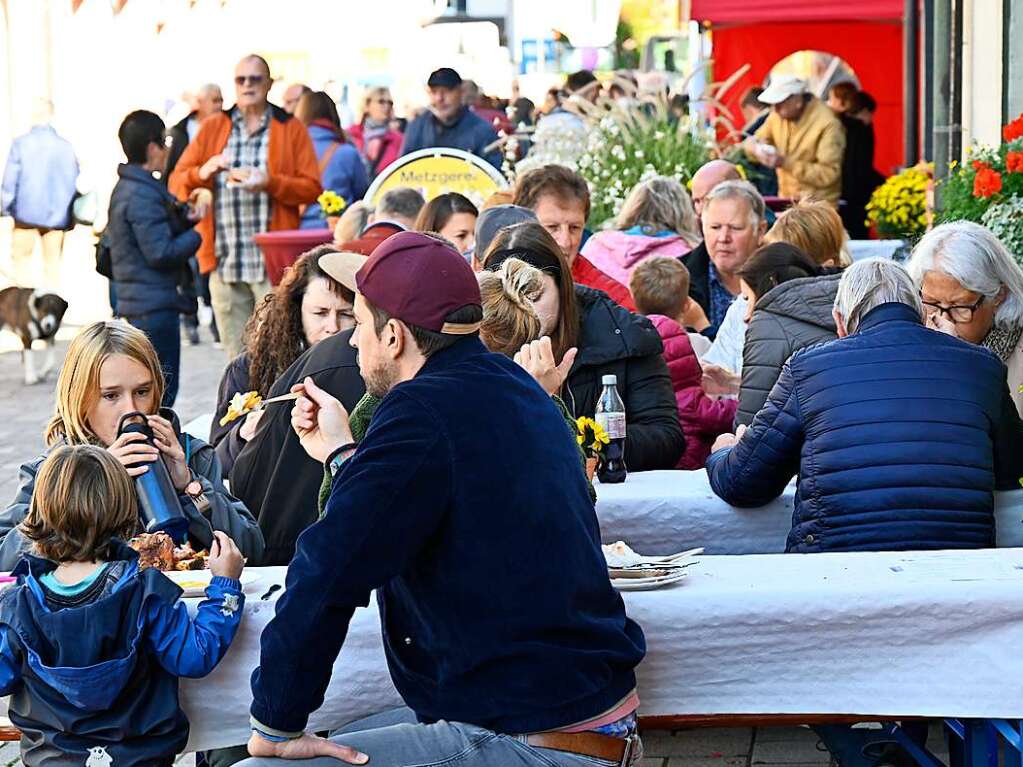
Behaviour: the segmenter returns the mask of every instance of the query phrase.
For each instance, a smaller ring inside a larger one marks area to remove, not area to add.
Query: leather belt
[[[567,752],[592,757],[626,766],[631,760],[634,737],[620,738],[593,732],[571,733],[552,732],[527,735],[524,740],[529,746]]]

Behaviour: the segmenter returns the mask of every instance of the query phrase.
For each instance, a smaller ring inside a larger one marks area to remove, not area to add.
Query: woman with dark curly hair
[[[220,383],[218,401],[210,436],[226,474],[230,473],[236,456],[254,433],[262,411],[252,412],[245,417],[221,426],[220,419],[226,412],[232,396],[238,392],[256,391],[265,396],[277,378],[307,349],[318,341],[354,326],[353,293],[325,273],[317,263],[324,254],[338,252],[333,245],[321,245],[303,254],[287,271],[279,284],[256,309],[246,328],[246,350],[228,364]]]

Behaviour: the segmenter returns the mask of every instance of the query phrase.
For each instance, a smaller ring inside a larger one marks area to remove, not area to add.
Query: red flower
[[[1023,173],[1023,151],[1009,151],[1006,156],[1006,166],[1008,172],[1012,172]]]
[[[973,193],[975,197],[989,197],[999,192],[1002,188],[1002,175],[987,166],[979,169],[975,177]]]
[[[1023,114],[1022,114],[1003,128],[1003,137],[1007,143],[1023,136]]]
[[[972,168],[977,171],[986,168],[990,168],[990,166],[985,162],[978,160],[974,160],[971,164]]]

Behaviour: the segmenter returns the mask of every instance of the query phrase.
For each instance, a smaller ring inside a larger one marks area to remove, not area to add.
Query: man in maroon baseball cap
[[[610,584],[600,544],[599,527],[574,438],[555,403],[528,372],[507,357],[487,351],[477,334],[482,317],[478,284],[467,262],[447,243],[431,235],[405,231],[389,238],[368,257],[344,253],[321,256],[321,269],[356,292],[354,345],[368,392],[381,398],[363,440],[355,446],[344,407],[307,377],[292,412],[292,425],[309,455],[324,463],[332,482],[323,518],[300,536],[274,619],[262,630],[260,667],[252,675],[252,756],[294,758],[329,757],[356,764],[460,763],[466,767],[502,764],[575,766],[580,755],[628,766],[637,758],[635,669],[646,649],[641,629],[625,615],[624,604]],[[388,665],[396,687],[420,724],[368,725],[329,741],[304,733],[309,714],[319,708],[355,608],[367,604],[373,589],[378,593]],[[274,762],[256,759],[244,767],[270,767]],[[309,763],[309,767],[337,764],[324,758]],[[521,560],[522,551],[534,552],[527,567]]]

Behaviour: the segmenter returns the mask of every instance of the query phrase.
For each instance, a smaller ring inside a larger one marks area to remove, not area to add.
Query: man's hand
[[[721,449],[734,446],[742,437],[745,433],[747,428],[745,425],[740,425],[737,429],[735,434],[723,434],[718,437],[712,446],[711,453],[715,452]]]
[[[199,177],[202,181],[207,181],[215,174],[227,169],[229,165],[227,158],[224,154],[216,154],[209,158],[201,167],[198,173]]]
[[[233,540],[222,531],[213,531],[214,538],[210,548],[210,553],[208,559],[209,569],[213,575],[234,579],[240,578],[245,562],[243,557]]]
[[[702,368],[703,372],[701,384],[705,393],[714,396],[721,396],[738,394],[741,382],[741,377],[725,368],[714,364],[705,364]]]
[[[332,742],[323,738],[305,733],[299,738],[283,742],[272,742],[253,731],[248,744],[249,755],[256,757],[274,757],[288,759],[306,759],[320,756],[332,757],[349,764],[366,764],[370,757],[353,748]]]
[[[304,395],[297,399],[291,413],[292,426],[308,455],[322,463],[338,448],[353,441],[349,423],[349,414],[338,400],[317,386],[311,377],[307,377],[304,382],[293,386],[290,390]]]
[[[241,182],[240,187],[244,190],[250,192],[258,192],[266,190],[268,186],[268,175],[263,171],[257,168],[253,168],[247,178]]]
[[[577,348],[569,349],[565,354],[560,364],[555,364],[551,340],[547,335],[539,339],[523,345],[514,357],[514,361],[526,370],[541,386],[549,395],[553,396],[559,392],[567,377],[577,354]]]

